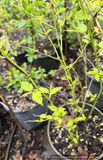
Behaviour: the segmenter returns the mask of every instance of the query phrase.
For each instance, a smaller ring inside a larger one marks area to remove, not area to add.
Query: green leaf
[[[76,11],[76,15],[79,20],[84,20],[88,19],[87,15],[81,10],[77,12]]]
[[[58,20],[59,23],[62,27],[64,24],[65,23],[61,20]]]
[[[47,34],[51,32],[52,30],[53,29],[48,29],[47,32]]]
[[[73,125],[73,121],[69,121],[71,122],[68,122],[66,126],[69,127]]]
[[[57,87],[53,89],[51,89],[50,94],[52,95],[59,91],[62,87]]]
[[[81,32],[86,32],[87,30],[87,26],[84,24],[80,24],[80,27],[79,28]]]
[[[103,126],[103,122],[99,125]]]
[[[51,115],[47,115],[46,117],[48,120],[52,120],[52,116]]]
[[[103,40],[99,43],[99,46],[102,50],[103,48]]]
[[[78,117],[74,119],[75,122],[82,121],[83,121],[83,117]]]
[[[29,82],[20,82],[21,84],[21,88],[25,90],[26,91],[32,91],[33,89],[32,83],[31,85]]]
[[[41,87],[40,86],[39,90],[44,93],[49,93],[49,90],[47,88]]]
[[[95,75],[95,79],[99,82],[100,78],[100,75]]]
[[[33,100],[43,106],[42,98],[42,94],[38,91],[34,92],[33,92],[32,96]]]
[[[52,111],[57,111],[57,107],[55,106],[48,106],[48,108]]]
[[[62,8],[56,13],[58,14],[66,10],[66,8]]]
[[[58,123],[61,124],[62,122],[62,118],[58,118]]]
[[[42,118],[46,118],[46,114],[42,114],[38,117]]]
[[[76,138],[73,138],[73,141],[77,144],[78,143]]]
[[[15,23],[15,27],[19,26],[17,27],[19,28],[24,27],[26,25],[27,21],[28,20],[21,20],[23,21],[18,21]]]
[[[4,40],[1,40],[0,43],[0,48],[2,48],[2,47],[5,43],[7,40],[8,39]]]

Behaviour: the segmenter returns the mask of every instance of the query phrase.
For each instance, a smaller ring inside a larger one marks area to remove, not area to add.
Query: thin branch
[[[16,125],[16,123],[11,134],[10,138],[7,149],[6,153],[5,160],[9,160],[8,159],[9,154],[12,141],[14,133],[15,133]]]
[[[103,31],[101,27],[97,18],[97,14],[99,11],[103,6],[103,5],[99,8],[97,12],[94,14],[91,9],[88,2],[86,1],[88,0],[85,0],[85,2],[92,16],[95,21],[98,28],[101,33],[102,37],[103,35]]]

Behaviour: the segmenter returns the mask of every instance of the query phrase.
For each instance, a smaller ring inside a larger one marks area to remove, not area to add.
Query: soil
[[[67,135],[69,135],[68,131],[64,128],[55,128],[56,124],[55,123],[51,123],[50,134],[51,139],[52,143],[57,150],[64,156],[70,158],[70,157],[74,158],[84,156],[88,156],[88,157],[93,153],[95,153],[97,157],[99,155],[103,152],[103,126],[101,125],[100,125],[102,121],[101,120],[97,115],[93,115],[85,124],[82,122],[80,122],[77,124],[77,128],[79,136],[78,140],[78,144],[77,146],[74,142],[74,145],[72,149],[72,144],[71,139],[69,139]],[[66,124],[67,122],[66,120],[62,120],[62,124]],[[88,115],[88,111],[85,112],[86,118]],[[70,115],[67,114],[67,118],[70,118]],[[75,136],[75,131],[74,134]]]
[[[95,68],[97,68],[96,61],[96,59],[92,59],[90,63],[89,61],[87,66],[88,66],[87,70],[88,68],[88,71],[93,70],[93,64]],[[99,56],[98,60],[99,60],[100,69],[103,70],[103,58],[102,57],[100,58]],[[92,63],[91,64],[91,62],[92,62]]]
[[[8,151],[9,153],[8,160],[44,160],[44,158],[42,156],[42,152],[44,149],[43,144],[44,132],[44,128],[38,131],[29,131],[29,132],[24,129],[23,130],[27,136],[28,140],[28,142],[27,144],[21,132],[17,126],[11,142],[10,152]],[[0,160],[4,160],[6,155],[7,155],[7,149],[10,139],[12,132],[12,131],[15,127],[15,122],[13,118],[12,119],[12,115],[5,111],[1,105],[0,106],[0,118],[2,122],[2,127],[0,141]],[[53,82],[53,87],[59,86],[64,88],[54,96],[52,96],[52,100],[54,104],[58,106],[63,105],[66,101],[67,103],[67,99],[71,98],[70,91],[70,87],[68,86],[66,81],[62,80],[62,78],[60,78],[65,76],[64,70],[60,69],[55,73],[55,76],[52,76],[48,75],[46,82],[46,83],[49,89],[50,87],[51,82]],[[9,82],[8,79],[5,79],[6,75],[7,76],[6,72],[7,68],[7,64],[5,59],[0,59],[0,74],[2,77],[6,82],[7,83],[2,84],[0,87],[6,87]],[[23,37],[24,34],[26,34],[26,31],[22,31],[21,29],[16,32],[15,34],[15,31],[10,39],[11,41],[17,40],[21,41]],[[80,97],[81,91],[79,84],[77,82],[75,89],[76,95],[78,99],[79,95]],[[83,86],[84,81],[81,75],[81,71],[79,68],[78,64],[74,67],[77,69],[80,76],[80,80]],[[74,80],[75,76],[75,75],[73,70],[70,71],[73,78]],[[73,63],[68,60],[67,59],[67,64]],[[14,45],[12,42],[12,46]],[[23,103],[23,98],[22,101]]]
[[[6,97],[8,101],[8,105],[9,103],[12,108],[14,112],[28,111],[26,110],[31,109],[37,104],[36,102],[32,100],[32,94],[26,95],[24,96],[20,95],[20,93],[13,90],[10,92],[8,92],[8,95]]]

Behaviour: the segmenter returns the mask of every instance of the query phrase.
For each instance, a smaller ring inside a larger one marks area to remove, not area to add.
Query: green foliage
[[[29,62],[32,63],[33,59],[37,58],[35,54],[37,50],[36,47],[36,39],[39,36],[48,38],[53,45],[53,43],[49,35],[50,33],[55,32],[58,42],[62,42],[62,38],[65,32],[66,32],[69,38],[69,42],[71,43],[78,42],[77,37],[79,37],[79,40],[83,49],[79,51],[81,56],[88,44],[92,45],[94,51],[97,64],[97,68],[93,67],[93,71],[90,71],[86,74],[94,75],[96,80],[101,82],[103,75],[103,71],[100,70],[97,53],[101,53],[103,49],[103,41],[100,35],[100,31],[93,18],[84,0],[83,1],[75,0],[69,0],[69,10],[66,8],[64,8],[64,0],[56,0],[52,1],[53,5],[45,0],[31,0],[33,1],[27,0],[19,0],[21,1],[14,0],[10,0],[10,4],[6,0],[0,1],[0,17],[5,16],[2,18],[0,18],[0,22],[3,23],[6,21],[10,20],[11,27],[6,26],[7,30],[11,32],[13,30],[23,28],[27,28],[27,37],[24,36],[21,42],[14,42],[18,47],[23,43],[28,43],[28,49],[24,49],[28,52],[26,56]],[[40,116],[40,122],[47,120],[51,120],[57,124],[57,128],[64,127],[68,132],[68,138],[71,138],[72,144],[76,143],[77,145],[79,134],[78,136],[77,126],[79,122],[85,121],[91,116],[91,112],[87,119],[84,114],[85,110],[78,105],[80,100],[80,99],[84,100],[83,90],[87,88],[82,86],[77,73],[74,69],[75,78],[72,78],[70,71],[73,67],[77,60],[68,67],[65,62],[63,52],[62,43],[58,43],[60,49],[61,55],[61,60],[58,56],[57,58],[60,62],[60,64],[64,70],[66,76],[61,78],[66,81],[68,86],[70,87],[70,94],[72,98],[68,100],[71,105],[75,106],[74,113],[74,118],[67,118],[67,111],[63,108],[59,108],[51,102],[51,96],[58,92],[63,87],[57,87],[53,88],[51,82],[50,90],[42,87],[38,88],[36,85],[40,79],[45,80],[46,77],[45,70],[39,67],[37,71],[35,67],[31,67],[31,72],[30,70],[29,76],[25,76],[24,71],[27,73],[27,65],[23,64],[22,68],[24,72],[21,72],[14,67],[6,73],[8,74],[7,78],[9,79],[10,83],[8,87],[13,83],[13,87],[21,93],[24,91],[27,91],[24,95],[32,93],[32,97],[34,101],[35,101],[43,106],[42,98],[43,94],[50,102],[49,109],[53,112],[52,115],[42,114]],[[92,1],[88,0],[88,4],[89,4],[94,14],[100,8],[102,4],[101,0]],[[91,98],[90,101],[95,101],[93,108],[94,108],[102,90],[102,85],[99,95],[95,94],[94,96],[90,91],[89,94]],[[81,97],[76,99],[76,84],[78,83],[81,89]],[[103,9],[101,8],[97,15],[97,17],[102,25],[103,18]],[[14,15],[13,15],[12,11],[17,11],[16,15],[17,19],[15,20],[13,19]],[[14,55],[17,55],[16,47],[13,48],[15,49],[11,51]],[[5,43],[5,41],[0,41],[0,49]],[[62,125],[62,121],[63,119],[67,121],[67,124]],[[54,71],[50,71],[50,74],[55,75]],[[43,51],[47,54],[46,50]],[[48,97],[44,94],[48,94]],[[0,81],[2,81],[1,76]]]
[[[4,81],[2,81],[2,76],[0,76],[0,86],[6,82]]]
[[[27,88],[25,88],[26,85],[28,87],[28,92],[29,91],[30,91],[29,89],[31,89],[31,87],[27,85],[31,85],[27,82],[30,82],[29,78],[24,74],[22,73],[14,67],[10,70],[12,71],[7,71],[7,75],[9,76],[5,77],[8,79],[10,83],[7,85],[7,89],[9,89],[9,86],[12,85],[13,85],[13,87],[17,92],[19,89],[20,94],[21,92],[22,94],[24,87],[25,89],[27,92]],[[30,75],[37,84],[39,80],[45,80],[46,76],[45,71],[43,68],[42,70],[40,66],[39,69],[40,70],[36,70],[35,66],[34,68],[33,66],[30,72]],[[22,66],[22,68],[25,70],[23,71],[27,71],[27,65],[25,62]],[[23,86],[23,83],[22,82],[25,82]],[[26,83],[28,84],[25,85],[25,83]],[[22,83],[22,88],[21,86]]]

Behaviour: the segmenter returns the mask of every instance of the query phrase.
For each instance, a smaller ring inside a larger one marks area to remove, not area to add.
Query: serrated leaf
[[[42,94],[38,91],[34,92],[33,92],[32,96],[33,100],[43,106],[42,98]]]
[[[46,88],[42,87],[38,89],[40,90],[40,91],[44,93],[49,93],[49,90]]]
[[[55,106],[48,106],[48,108],[52,111],[57,111],[57,107]]]
[[[21,84],[21,88],[25,90],[26,91],[32,91],[33,89],[32,83],[31,85],[29,82],[20,82]]]
[[[51,89],[50,94],[52,95],[59,91],[62,87],[58,87]]]

